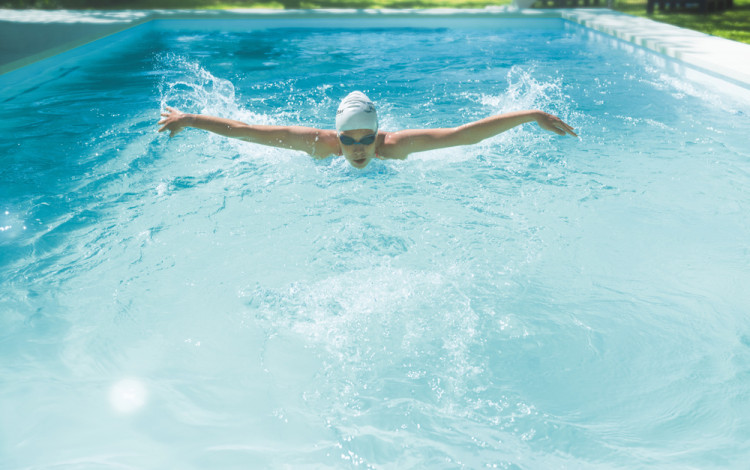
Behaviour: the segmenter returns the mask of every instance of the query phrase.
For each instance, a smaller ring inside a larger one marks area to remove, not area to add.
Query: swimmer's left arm
[[[511,112],[494,116],[453,128],[407,130],[390,133],[385,143],[386,152],[396,158],[405,158],[407,154],[449,147],[474,144],[527,122],[535,122],[543,129],[562,135],[577,136],[571,127],[556,116],[537,110]]]
[[[316,158],[325,158],[337,152],[339,147],[335,131],[298,126],[280,126],[258,125],[249,124],[234,120],[214,116],[183,113],[174,108],[166,107],[166,111],[161,114],[162,118],[158,123],[161,127],[158,132],[169,131],[171,137],[177,134],[187,127],[200,129],[224,136],[273,147],[297,150],[305,152]]]

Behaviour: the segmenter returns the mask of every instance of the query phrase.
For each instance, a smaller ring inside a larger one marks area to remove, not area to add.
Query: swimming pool
[[[748,208],[750,128],[747,101],[689,81],[661,67],[663,60],[558,19],[502,24],[433,24],[423,28],[351,24],[344,28],[306,28],[296,23],[256,30],[241,22],[154,21],[50,61],[14,82],[4,75],[0,114],[0,264],[0,468],[323,468],[738,468],[748,460],[750,371]],[[538,108],[557,114],[576,127],[582,139],[562,139],[527,125],[475,146],[417,154],[402,162],[375,162],[360,172],[339,158],[319,162],[297,153],[225,140],[192,129],[170,141],[155,132],[160,108],[165,105],[260,123],[332,127],[337,101],[357,88],[377,102],[382,129],[449,126],[508,110]]]

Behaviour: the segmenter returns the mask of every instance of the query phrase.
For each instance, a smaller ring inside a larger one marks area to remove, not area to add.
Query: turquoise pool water
[[[298,23],[260,30],[241,22],[154,22],[0,78],[0,469],[182,468],[494,468],[525,469],[742,468],[750,458],[750,322],[750,222],[750,106],[747,99],[688,81],[662,67],[662,60],[555,19],[507,26],[392,28],[357,22],[340,29],[300,28]],[[382,129],[449,126],[510,110],[540,108],[556,114],[575,126],[581,139],[563,139],[528,124],[475,146],[417,154],[402,162],[375,162],[360,172],[340,158],[317,162],[299,153],[260,147],[189,130],[170,141],[155,129],[163,105],[258,123],[332,127],[338,100],[357,88],[377,102]]]

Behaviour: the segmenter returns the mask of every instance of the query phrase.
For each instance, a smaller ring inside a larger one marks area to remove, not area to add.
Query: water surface
[[[550,28],[432,29],[202,29],[153,23],[52,61],[35,77],[2,76],[0,133],[0,468],[629,468],[740,468],[748,460],[750,369],[748,209],[750,105],[665,71],[659,61],[557,21]],[[581,139],[561,138],[528,124],[474,146],[415,154],[405,161],[377,161],[359,172],[341,158],[315,161],[303,154],[253,145],[189,130],[170,140],[155,129],[164,105],[256,123],[332,128],[339,99],[360,89],[376,102],[383,130],[453,126],[498,113],[537,108],[556,114],[576,127]]]

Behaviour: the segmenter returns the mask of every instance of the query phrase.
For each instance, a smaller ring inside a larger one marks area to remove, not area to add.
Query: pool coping
[[[374,9],[354,10],[350,9],[306,10],[239,9],[217,10],[118,10],[96,11],[50,10],[0,10],[0,31],[0,44],[24,44],[13,34],[31,34],[32,29],[54,38],[52,33],[75,25],[76,36],[66,42],[54,43],[37,51],[0,65],[0,75],[133,27],[155,20],[182,19],[263,19],[376,18],[380,19],[397,18],[525,18],[529,19],[560,18],[660,54],[713,77],[720,78],[750,91],[750,45],[602,8],[588,9],[520,9],[510,6],[479,9]]]

